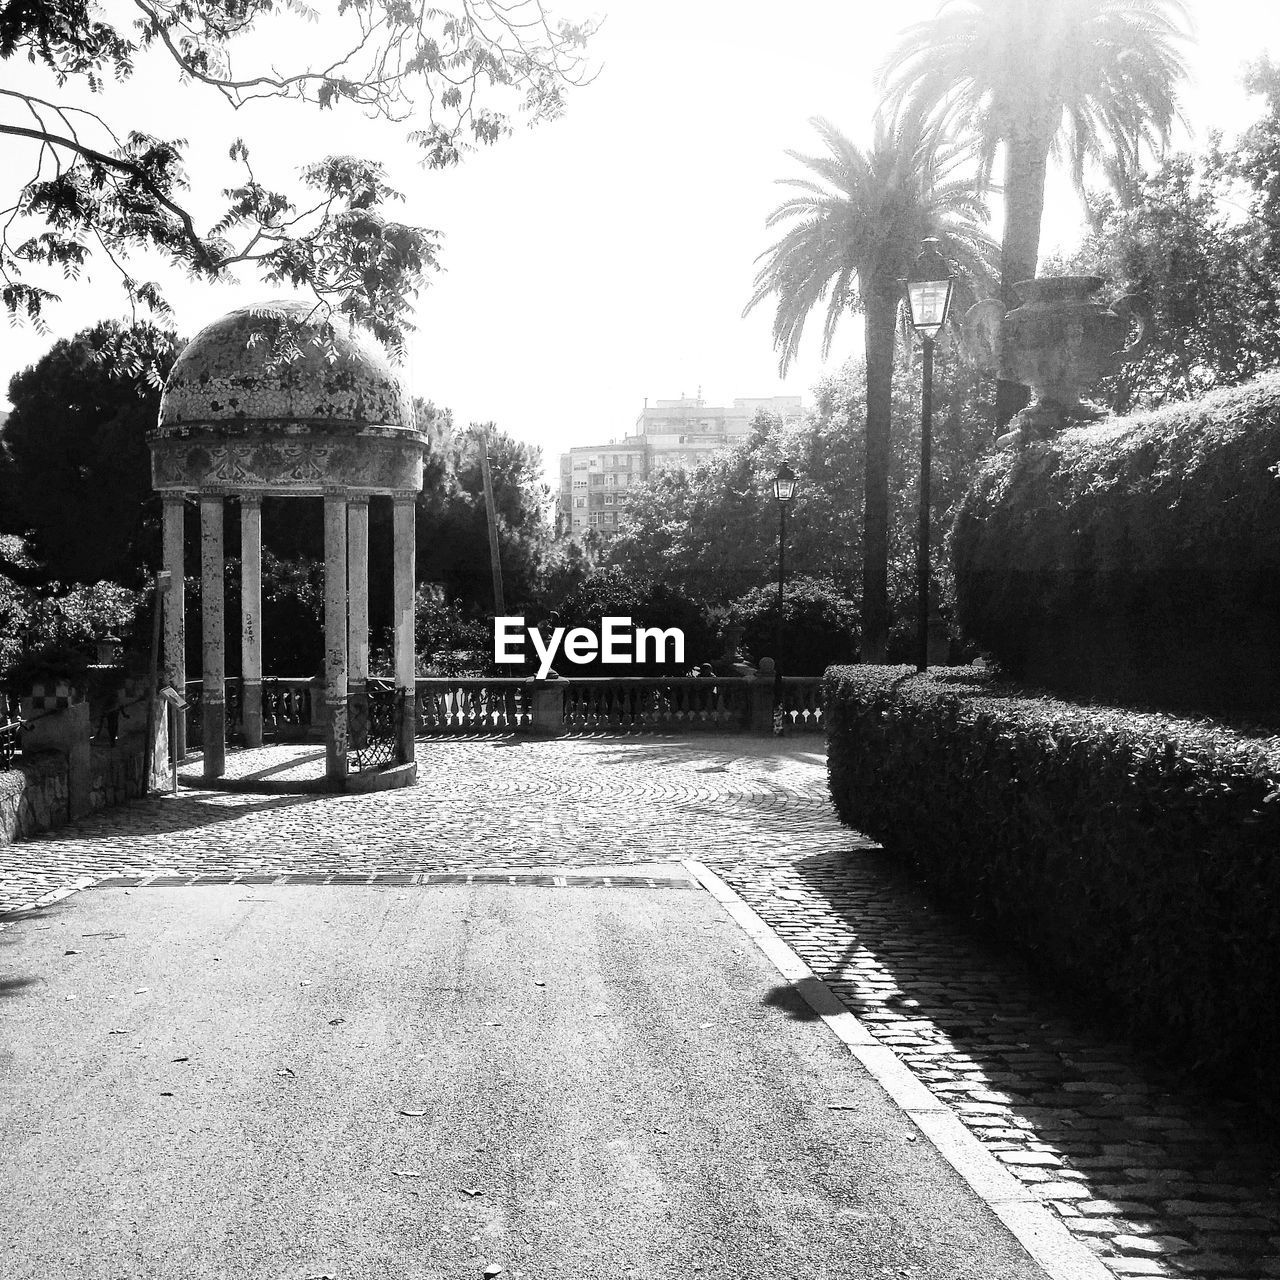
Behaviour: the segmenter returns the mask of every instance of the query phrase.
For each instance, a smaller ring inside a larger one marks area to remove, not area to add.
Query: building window
[[[587,499],[584,497],[574,497],[574,508],[585,508],[587,505]]]
[[[606,494],[604,499],[605,505],[613,505],[615,500],[615,495],[611,494]]]

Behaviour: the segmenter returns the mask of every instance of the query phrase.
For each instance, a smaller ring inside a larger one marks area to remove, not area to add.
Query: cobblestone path
[[[821,741],[705,738],[468,739],[419,743],[420,781],[415,788],[366,796],[267,796],[191,791],[103,813],[45,839],[0,848],[0,910],[22,907],[59,888],[83,887],[108,877],[292,879],[403,877],[497,869],[596,868],[697,858],[717,871],[1020,1179],[1029,1184],[1117,1276],[1176,1276],[1233,1280],[1280,1277],[1280,1152],[1259,1140],[1251,1113],[1181,1089],[1121,1049],[1077,1027],[1036,992],[1021,967],[927,904],[886,854],[837,823],[828,803]]]

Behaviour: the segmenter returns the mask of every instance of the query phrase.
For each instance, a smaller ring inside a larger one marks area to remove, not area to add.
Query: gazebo
[[[242,578],[240,626],[243,734],[248,747],[262,744],[261,506],[263,497],[323,497],[325,570],[324,665],[327,785],[340,790],[348,784],[349,688],[361,697],[369,672],[368,573],[369,503],[388,496],[393,506],[394,660],[397,705],[404,707],[398,730],[399,760],[413,769],[415,706],[414,630],[415,499],[422,486],[425,436],[416,429],[411,403],[378,343],[335,317],[330,330],[312,303],[274,301],[231,311],[199,332],[183,350],[165,383],[157,429],[150,436],[153,488],[163,496],[163,563],[169,575],[164,632],[166,679],[180,693],[185,687],[183,507],[189,495],[198,499],[200,512],[203,739],[203,775],[209,781],[225,773],[226,702],[223,504],[230,495],[240,502]],[[286,322],[295,332],[300,352],[281,358],[276,348]]]

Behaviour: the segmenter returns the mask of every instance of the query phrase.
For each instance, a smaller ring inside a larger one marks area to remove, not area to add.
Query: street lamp
[[[923,382],[919,514],[919,541],[917,555],[918,631],[917,640],[917,672],[926,672],[928,660],[931,427],[934,341],[945,323],[954,291],[954,280],[948,264],[939,251],[937,239],[927,238],[922,241],[922,250],[916,260],[907,284],[907,291],[912,325],[923,341]]]
[[[778,602],[775,635],[773,718],[775,735],[781,735],[783,730],[782,674],[781,663],[785,578],[785,547],[787,507],[794,497],[797,485],[795,472],[785,458],[779,468],[773,484],[773,491],[779,507],[778,594]]]

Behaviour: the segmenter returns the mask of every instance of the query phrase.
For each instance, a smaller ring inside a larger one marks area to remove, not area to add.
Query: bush
[[[854,602],[845,597],[830,580],[801,576],[786,585],[783,618],[781,669],[786,676],[820,676],[828,666],[857,659],[858,610]],[[743,647],[756,663],[763,656],[775,657],[778,614],[776,585],[756,588],[742,596],[730,608],[729,621],[743,627]]]
[[[999,455],[984,466],[960,508],[952,539],[960,622],[972,638],[1014,675],[1065,693],[1203,712],[1280,720],[1280,478],[1280,374],[1153,412],[1065,432],[1050,442]]]
[[[479,673],[488,674],[493,671],[493,619],[479,617],[456,602],[446,602],[433,596],[428,589],[419,588],[415,607],[415,637],[418,665],[422,674],[452,678]],[[502,670],[501,675],[512,674]]]
[[[919,677],[905,668],[831,668],[824,683],[828,725],[830,791],[840,819],[907,859],[931,889],[1025,949],[1041,970],[1122,1019],[1133,1036],[1192,1061],[1276,1107],[1270,1084],[1280,1042],[1280,857],[1280,738],[1257,739],[1208,723],[1078,705],[1018,694],[963,668]]]
[[[593,571],[561,601],[556,611],[564,628],[585,627],[598,634],[603,616],[630,617],[634,626],[681,629],[686,640],[683,663],[639,663],[622,666],[601,663],[579,664],[567,662],[561,651],[554,664],[561,676],[676,676],[686,674],[690,668],[715,657],[716,651],[715,634],[705,608],[673,588],[618,566],[610,566]]]

